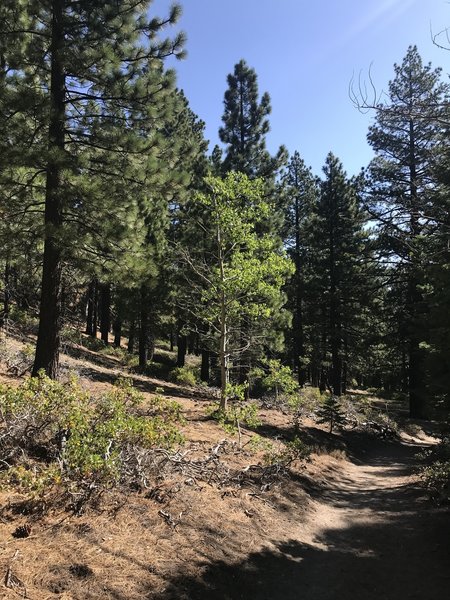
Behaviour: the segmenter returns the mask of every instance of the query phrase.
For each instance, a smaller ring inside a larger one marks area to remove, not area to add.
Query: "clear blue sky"
[[[268,91],[272,99],[271,131],[268,136],[268,147],[274,153],[280,144],[285,144],[291,154],[297,150],[318,175],[330,149],[341,159],[348,173],[353,174],[368,163],[372,154],[365,137],[372,115],[362,115],[351,103],[347,92],[352,75],[366,80],[371,63],[372,77],[379,91],[385,90],[393,74],[393,63],[401,63],[409,44],[417,45],[424,61],[443,68],[443,78],[450,72],[450,51],[440,50],[432,42],[430,30],[436,33],[450,25],[450,2],[446,0],[179,0],[184,9],[180,27],[188,36],[186,60],[176,63],[179,87],[184,89],[192,108],[206,123],[206,136],[210,141],[210,150],[218,140],[217,132],[220,126],[227,75],[242,57],[257,71],[260,92]],[[170,4],[169,0],[155,0],[151,11],[162,16]]]

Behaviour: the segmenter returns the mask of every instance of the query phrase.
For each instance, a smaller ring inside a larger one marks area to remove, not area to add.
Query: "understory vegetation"
[[[71,377],[67,383],[59,383],[41,373],[35,378],[28,378],[18,387],[0,386],[0,412],[1,418],[0,449],[2,457],[0,473],[0,481],[5,485],[10,485],[44,498],[51,496],[57,489],[70,500],[71,506],[79,509],[85,501],[112,486],[143,486],[148,476],[150,452],[153,448],[169,449],[183,441],[177,426],[181,419],[180,406],[157,395],[143,408],[143,396],[132,387],[129,380],[119,380],[113,390],[94,399]]]
[[[171,60],[185,58],[186,37],[176,29],[182,7],[174,4],[163,18],[154,14],[151,0],[27,1],[3,0],[0,5],[0,358],[6,381],[0,388],[0,483],[3,490],[17,491],[48,506],[56,503],[78,513],[109,492],[144,495],[170,480],[197,490],[213,484],[225,494],[248,488],[259,497],[283,478],[298,477],[313,453],[346,451],[343,438],[360,435],[388,444],[399,440],[408,417],[419,429],[425,421],[439,422],[443,442],[424,457],[422,477],[433,498],[446,503],[449,489],[450,327],[450,109],[448,75],[423,61],[416,46],[409,46],[380,100],[350,92],[356,106],[374,116],[366,137],[375,157],[358,175],[348,175],[341,160],[329,151],[319,176],[306,165],[299,152],[281,146],[271,153],[267,146],[271,108],[270,94],[259,90],[257,72],[242,58],[226,77],[219,144],[209,151],[204,124],[178,86]],[[184,443],[183,431],[192,424],[171,395],[193,403],[199,432],[204,421],[224,439]],[[163,517],[174,529],[178,519],[163,511]],[[87,390],[96,377],[103,389]],[[268,410],[274,422],[263,421]]]

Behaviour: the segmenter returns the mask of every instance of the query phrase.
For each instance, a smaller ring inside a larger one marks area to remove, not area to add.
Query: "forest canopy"
[[[177,366],[183,368],[188,351],[201,355],[201,380],[221,388],[222,408],[234,394],[233,386],[242,386],[248,396],[259,392],[253,373],[275,360],[291,368],[300,386],[311,385],[339,396],[351,388],[375,388],[387,395],[408,397],[411,417],[428,417],[448,411],[450,382],[449,122],[448,85],[441,70],[423,62],[416,47],[410,46],[401,62],[395,64],[386,97],[372,106],[374,119],[366,137],[376,156],[358,176],[349,178],[340,159],[329,151],[320,177],[315,176],[296,151],[290,157],[284,145],[272,156],[265,141],[270,128],[271,99],[268,92],[259,92],[257,71],[241,59],[224,80],[224,105],[218,145],[209,153],[202,120],[190,109],[189,100],[176,86],[176,71],[167,67],[168,57],[184,58],[185,35],[170,35],[182,9],[175,5],[165,17],[153,16],[151,2],[49,0],[44,2],[3,0],[0,9],[0,202],[1,325],[5,327],[24,312],[38,318],[33,376],[42,370],[51,378],[58,379],[61,344],[68,326],[83,330],[90,336],[120,346],[126,337],[130,353],[137,349],[141,371],[152,361],[155,339],[167,339],[177,347]]]

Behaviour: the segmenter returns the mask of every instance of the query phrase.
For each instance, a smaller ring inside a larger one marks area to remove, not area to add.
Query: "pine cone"
[[[18,538],[25,538],[29,536],[31,532],[31,526],[28,524],[22,526],[18,526],[12,534],[13,537]]]

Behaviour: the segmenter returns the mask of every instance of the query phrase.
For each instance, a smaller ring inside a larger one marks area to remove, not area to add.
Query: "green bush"
[[[0,450],[3,470],[0,474],[0,481],[7,485],[15,485],[30,491],[45,492],[54,485],[60,485],[67,491],[80,495],[121,483],[130,483],[136,473],[129,472],[129,460],[138,452],[158,447],[169,448],[183,440],[176,426],[180,419],[180,407],[158,396],[144,406],[143,397],[128,380],[119,380],[112,390],[96,400],[80,388],[74,377],[64,384],[51,380],[42,374],[36,378],[27,378],[19,388],[0,387]]]
[[[297,396],[299,387],[298,383],[293,376],[292,369],[288,366],[282,364],[280,360],[274,359],[270,359],[263,362],[263,368],[254,368],[250,374],[252,379],[260,382],[264,390],[272,394],[276,403],[278,404]]]
[[[251,428],[259,427],[260,423],[258,412],[258,403],[245,401],[245,394],[248,384],[236,384],[228,384],[226,396],[229,400],[228,409],[226,412],[220,409],[218,402],[210,405],[208,412],[210,416],[218,421],[225,431],[231,435],[238,434],[239,440],[239,447],[241,447],[241,425],[244,424]]]
[[[183,385],[196,386],[198,382],[198,376],[195,369],[191,367],[185,366],[183,367],[177,367],[173,369],[170,373],[170,380],[178,384]]]
[[[334,427],[343,423],[344,421],[344,416],[340,404],[338,400],[334,395],[331,395],[323,401],[322,405],[317,412],[318,420],[317,422],[320,424],[329,424],[330,428],[330,433],[332,433]]]
[[[80,330],[76,328],[65,325],[62,329],[61,334],[61,339],[63,344],[72,343],[80,345],[82,344],[83,340]]]
[[[429,493],[432,499],[439,504],[450,503],[450,437],[446,436],[441,441],[436,447],[423,453],[422,457],[428,463],[422,469],[420,474]]]
[[[269,452],[264,456],[264,460],[267,465],[273,465],[278,464],[286,467],[296,460],[304,460],[308,458],[312,451],[311,447],[306,444],[298,437],[294,437],[294,439],[286,444],[281,450],[273,450]]]
[[[100,338],[88,336],[82,336],[81,340],[81,344],[87,349],[95,352],[99,352],[105,349],[106,345]]]

